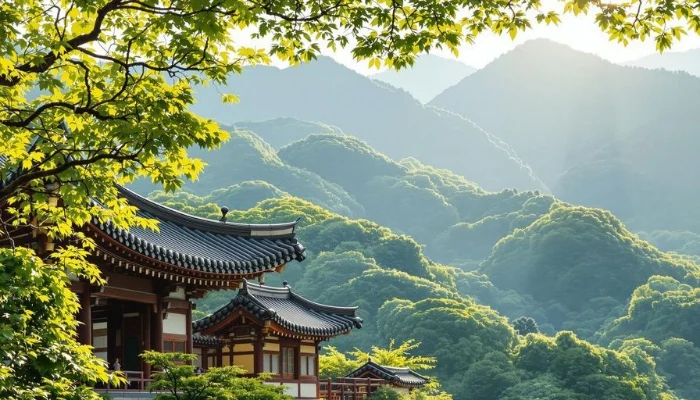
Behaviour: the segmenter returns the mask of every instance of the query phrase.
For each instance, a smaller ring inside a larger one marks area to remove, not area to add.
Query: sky
[[[644,42],[633,42],[626,47],[619,43],[609,41],[607,35],[600,31],[595,23],[593,15],[583,15],[575,16],[567,14],[558,26],[535,25],[526,32],[519,32],[515,40],[511,40],[507,34],[500,36],[488,33],[480,34],[475,40],[475,44],[461,46],[458,60],[476,68],[482,68],[490,62],[528,40],[543,38],[549,39],[569,46],[576,50],[595,54],[607,60],[617,63],[638,59],[656,52],[653,39],[648,39]],[[362,74],[369,75],[380,71],[375,68],[369,69],[367,60],[358,64],[347,51],[334,52],[323,50],[323,54],[330,56],[340,63]],[[686,51],[692,49],[700,48],[700,36],[691,33],[675,44],[672,51]],[[561,17],[564,3],[557,0],[543,0],[543,9],[558,11]],[[450,59],[456,59],[449,51],[432,53]],[[285,65],[274,63],[281,67]]]

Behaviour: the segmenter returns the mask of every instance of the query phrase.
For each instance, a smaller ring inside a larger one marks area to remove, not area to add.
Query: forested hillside
[[[285,191],[266,181],[245,181],[201,195],[153,193],[157,201],[199,215],[217,218],[219,204],[232,208],[228,220],[267,223],[301,218],[298,236],[307,249],[308,260],[289,264],[283,274],[267,278],[270,285],[286,280],[300,293],[316,302],[359,305],[364,328],[330,343],[343,351],[412,338],[422,342],[420,354],[439,357],[435,374],[456,400],[560,399],[564,400],[633,399],[673,399],[666,381],[680,398],[693,399],[700,381],[700,354],[694,333],[692,303],[700,277],[698,266],[691,261],[659,251],[625,228],[612,214],[603,210],[572,206],[540,193],[515,191],[489,192],[459,175],[421,163],[415,159],[393,160],[352,135],[314,134],[281,148],[277,154],[253,132],[232,130],[237,155],[251,165],[261,165],[252,158],[276,160],[275,164],[311,174],[341,190],[361,207],[369,220],[347,218],[304,200],[302,188],[292,185]],[[511,327],[515,318],[532,317],[547,336],[521,336]],[[229,292],[214,292],[197,304],[200,317],[229,300]],[[209,182],[228,182],[222,167]],[[649,305],[661,298],[667,298],[662,309]],[[684,329],[664,325],[667,321]]]
[[[436,264],[424,257],[418,244],[408,237],[395,235],[389,230],[371,222],[350,220],[328,212],[301,200],[289,199],[266,200],[253,209],[229,213],[230,219],[257,222],[279,222],[301,215],[307,216],[297,234],[310,251],[308,259],[300,264],[291,264],[279,278],[288,280],[297,292],[319,302],[357,305],[365,322],[363,329],[333,341],[333,345],[345,351],[355,347],[367,349],[372,344],[415,338],[423,342],[420,354],[436,356],[439,361],[435,374],[455,399],[540,399],[542,394],[549,392],[557,395],[556,399],[673,399],[655,368],[637,360],[634,352],[606,350],[578,339],[572,333],[561,333],[551,337],[537,335],[525,337],[517,335],[508,321],[490,307],[476,303],[473,298],[460,291],[459,283],[465,273],[453,268]],[[212,312],[232,295],[217,291],[198,303],[200,313]]]

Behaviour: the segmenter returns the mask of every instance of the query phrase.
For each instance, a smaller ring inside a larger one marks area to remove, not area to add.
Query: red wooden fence
[[[319,386],[319,398],[325,400],[366,400],[369,395],[380,387],[388,384],[386,380],[381,379],[365,378],[342,378],[330,379],[324,381],[320,381]]]

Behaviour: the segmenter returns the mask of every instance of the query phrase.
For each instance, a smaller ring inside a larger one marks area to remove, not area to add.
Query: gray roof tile
[[[229,223],[196,217],[158,204],[124,188],[120,188],[121,193],[126,197],[130,204],[137,207],[139,216],[158,220],[159,232],[137,227],[131,228],[129,232],[117,228],[109,221],[103,223],[94,218],[91,224],[125,246],[145,256],[180,267],[211,273],[236,274],[248,274],[262,272],[294,260],[303,261],[305,249],[295,238],[296,222],[277,224],[251,224]]]
[[[370,360],[369,361],[357,369],[346,375],[346,377],[351,378],[360,377],[368,373],[369,373],[387,381],[401,386],[414,387],[423,386],[429,382],[429,378],[423,376],[407,368],[401,367],[393,367],[380,365]]]
[[[231,301],[209,316],[194,322],[193,331],[198,332],[213,326],[223,320],[235,310],[239,308],[243,308],[262,320],[270,320],[291,331],[296,333],[313,336],[334,336],[350,329],[362,327],[362,319],[356,316],[357,307],[337,307],[315,303],[292,292],[291,287],[276,288],[252,283],[244,280],[244,286]]]

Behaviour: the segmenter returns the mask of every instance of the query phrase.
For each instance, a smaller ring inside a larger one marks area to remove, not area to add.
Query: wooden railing
[[[364,378],[341,378],[329,379],[319,382],[319,395],[320,399],[329,400],[366,400],[368,396],[380,387],[388,384],[388,382],[382,379]]]
[[[146,384],[153,381],[152,379],[144,377],[144,371],[128,371],[122,370],[121,372],[126,379],[126,383],[117,387],[112,387],[111,385],[107,384],[105,388],[108,392],[111,389],[129,389],[138,390],[142,391],[145,390]],[[109,373],[115,373],[116,371],[110,369]]]

